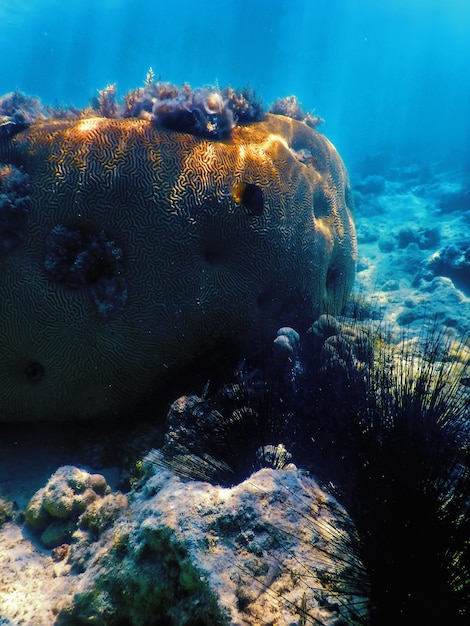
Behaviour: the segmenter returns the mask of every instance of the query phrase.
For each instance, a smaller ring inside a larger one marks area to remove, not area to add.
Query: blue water
[[[85,106],[98,89],[116,81],[120,94],[141,84],[150,65],[161,79],[179,83],[186,81],[194,87],[215,83],[240,87],[249,83],[268,104],[278,97],[295,93],[306,109],[313,109],[327,121],[321,129],[337,146],[347,162],[353,162],[369,152],[391,149],[416,159],[437,159],[443,156],[470,161],[470,2],[466,0],[257,0],[189,0],[148,2],[131,0],[0,0],[0,50],[3,61],[0,76],[0,94],[17,88],[46,102]]]

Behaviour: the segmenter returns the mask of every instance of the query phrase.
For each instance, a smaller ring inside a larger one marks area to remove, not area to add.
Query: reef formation
[[[346,170],[334,146],[313,128],[320,119],[304,115],[294,98],[276,102],[276,114],[266,113],[250,91],[178,88],[149,78],[143,88],[126,94],[123,105],[117,105],[114,87],[107,87],[87,110],[52,109],[18,93],[0,98],[0,248],[2,272],[0,278],[0,421],[61,420],[117,416],[160,388],[186,366],[214,350],[240,354],[248,345],[253,351],[266,344],[280,326],[291,325],[302,331],[322,312],[339,313],[345,304],[354,280],[357,251],[350,186]]]
[[[270,355],[259,361],[244,360],[232,378],[219,386],[207,387],[202,395],[177,398],[170,409],[164,445],[146,458],[158,468],[169,469],[187,480],[204,480],[226,485],[243,480],[259,467],[276,468],[282,473],[294,463],[312,473],[345,508],[355,525],[359,540],[343,562],[356,565],[353,571],[330,578],[332,594],[350,593],[363,600],[346,622],[364,625],[412,624],[431,621],[467,624],[470,615],[469,528],[470,512],[469,343],[445,340],[436,328],[428,325],[417,338],[403,338],[397,342],[375,322],[358,320],[359,309],[349,318],[320,317],[301,338],[292,328],[280,329]],[[305,623],[324,623],[307,613]],[[306,563],[305,576],[314,575]]]
[[[276,102],[267,114],[249,90],[188,89],[149,78],[143,88],[129,93],[119,105],[114,85],[102,90],[88,109],[54,111],[18,93],[0,99],[0,195],[1,321],[0,376],[3,419],[114,415],[201,356],[202,379],[193,367],[162,423],[160,407],[134,432],[129,421],[117,424],[73,424],[88,433],[81,459],[65,464],[33,489],[23,507],[0,497],[0,624],[156,624],[350,624],[380,626],[431,623],[468,624],[470,619],[470,428],[469,340],[447,332],[439,317],[418,336],[396,338],[364,300],[348,297],[354,273],[355,238],[347,173],[332,145],[314,130],[319,118],[306,117],[293,97]],[[468,241],[444,247],[422,266],[416,279],[430,284],[445,275],[468,287]],[[378,248],[433,250],[441,243],[438,228],[406,228],[384,238]],[[361,187],[364,198],[383,191],[387,184],[378,176],[368,176]],[[121,472],[119,485],[104,477],[111,451]],[[28,424],[28,432],[57,432],[58,424]],[[223,368],[230,344],[241,359]],[[103,440],[89,432],[102,426]],[[17,450],[8,450],[17,469]],[[87,410],[78,416],[74,403]]]
[[[135,468],[131,487],[125,494],[110,488],[103,476],[70,466],[61,467],[33,496],[22,515],[5,501],[0,546],[8,558],[0,561],[4,591],[0,590],[0,616],[8,624],[22,621],[69,626],[98,621],[103,624],[155,623],[155,617],[169,624],[354,624],[358,626],[429,623],[467,624],[470,613],[469,530],[470,504],[468,345],[448,343],[432,327],[419,338],[394,342],[377,323],[358,319],[365,311],[357,305],[350,318],[322,315],[303,335],[288,327],[280,328],[269,350],[240,362],[235,372],[221,383],[208,383],[199,395],[179,396],[170,407],[163,444],[145,453]],[[26,571],[38,571],[33,579]]]

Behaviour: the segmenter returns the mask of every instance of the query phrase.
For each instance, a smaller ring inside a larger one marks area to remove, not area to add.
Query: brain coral
[[[196,357],[225,342],[253,349],[272,339],[280,326],[293,325],[301,331],[323,311],[339,313],[350,291],[355,271],[356,243],[348,175],[332,143],[302,122],[269,113],[263,121],[234,128],[230,138],[220,142],[156,127],[149,120],[92,118],[38,121],[15,135],[6,132],[0,140],[0,162],[28,175],[28,212],[14,246],[0,248],[0,420],[72,419],[115,415],[132,405],[150,389],[155,389]],[[234,186],[241,182],[261,188],[256,213],[248,210],[233,193]]]

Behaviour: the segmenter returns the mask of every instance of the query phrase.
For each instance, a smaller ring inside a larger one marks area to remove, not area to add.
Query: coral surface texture
[[[0,165],[27,182],[21,203],[18,194],[3,199],[4,213],[0,251],[0,421],[92,418],[120,413],[198,357],[224,345],[253,349],[271,341],[278,327],[290,325],[302,331],[324,310],[336,315],[344,305],[354,280],[357,252],[348,174],[332,143],[306,124],[280,115],[267,114],[265,120],[234,129],[230,139],[215,141],[155,126],[150,120],[93,118],[39,121],[16,133],[4,133],[0,141]]]

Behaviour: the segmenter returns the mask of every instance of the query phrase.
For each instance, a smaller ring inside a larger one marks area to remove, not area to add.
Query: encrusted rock
[[[115,518],[117,514],[127,503],[125,496],[121,494],[111,494],[104,477],[98,474],[90,474],[86,471],[73,466],[63,466],[56,471],[45,487],[40,489],[31,499],[26,510],[26,521],[33,529],[41,531],[40,540],[47,548],[54,548],[64,543],[70,543],[74,532],[80,527],[92,530],[94,535],[99,534]]]
[[[65,543],[58,543],[63,524],[73,525],[73,519],[52,521],[43,532],[53,535],[56,546],[48,555],[34,547],[15,524],[7,524],[0,531],[1,554],[7,547],[8,561],[0,560],[0,594],[1,618],[11,623],[75,625],[89,623],[111,626],[118,623],[153,624],[156,617],[169,626],[214,626],[274,624],[335,623],[361,624],[368,609],[366,576],[358,554],[355,528],[344,509],[311,478],[291,466],[289,470],[262,469],[231,489],[200,482],[186,482],[167,471],[155,470],[154,464],[144,460],[145,474],[137,488],[127,497],[117,493],[98,496],[78,518],[78,526]],[[78,478],[81,485],[90,483],[77,468],[65,467],[56,472],[50,483],[68,484],[67,478]]]
[[[70,615],[80,623],[98,614],[102,624],[114,624],[118,619],[147,624],[155,614],[172,626],[190,624],[196,617],[202,625],[226,624],[296,623],[302,613],[310,620],[328,621],[341,618],[352,624],[358,622],[368,606],[363,594],[367,587],[363,569],[355,551],[354,528],[344,510],[311,479],[294,470],[288,471],[263,469],[236,487],[224,489],[201,482],[184,482],[168,473],[160,471],[144,483],[135,495],[125,516],[120,516],[88,559]],[[339,593],[334,584],[347,570],[357,581]],[[125,589],[133,589],[132,595],[124,593]]]

